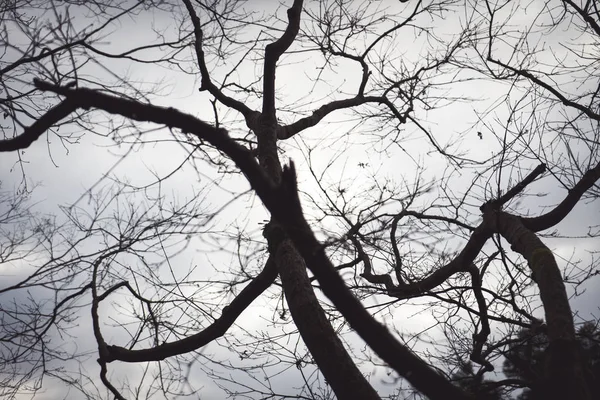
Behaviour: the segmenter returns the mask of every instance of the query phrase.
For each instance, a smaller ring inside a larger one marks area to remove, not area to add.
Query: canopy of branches
[[[199,398],[406,399],[597,398],[600,208],[600,5],[592,0],[288,0],[284,1],[200,0],[10,0],[0,2],[0,397],[12,398],[129,399]]]

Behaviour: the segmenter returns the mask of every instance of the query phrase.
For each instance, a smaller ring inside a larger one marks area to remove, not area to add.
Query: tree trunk
[[[304,260],[277,222],[272,219],[265,228],[264,235],[267,240],[270,254],[274,256],[290,312],[298,331],[324,377],[335,393],[338,399],[381,399],[354,363],[337,334],[328,320],[311,286]],[[277,153],[275,124],[264,124],[257,133],[259,162],[274,182],[281,181],[281,165]]]
[[[534,232],[527,229],[518,217],[499,211],[489,210],[484,213],[484,218],[493,230],[500,233],[511,245],[513,249],[526,258],[531,269],[533,278],[538,285],[548,328],[548,336],[550,344],[547,350],[545,360],[545,384],[546,392],[544,398],[557,399],[589,400],[590,396],[585,380],[584,367],[580,349],[576,340],[573,319],[565,286],[558,266],[552,253],[537,236]]]

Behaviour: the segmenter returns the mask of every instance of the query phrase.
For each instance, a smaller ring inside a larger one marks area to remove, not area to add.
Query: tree
[[[545,357],[548,346],[548,339],[543,326],[538,326],[521,330],[504,355],[503,372],[514,384],[525,388],[517,397],[521,400],[528,400],[543,399],[552,397],[544,392],[549,385],[544,382]],[[598,385],[600,375],[600,334],[596,325],[589,323],[583,323],[577,330],[577,338],[579,349],[582,355],[586,372],[586,380],[592,396],[596,398],[600,393]],[[457,385],[474,394],[475,398],[482,398],[497,399],[502,398],[502,394],[498,390],[498,385],[494,382],[483,380],[481,376],[476,374],[472,363],[468,362],[462,364],[457,372],[452,375],[452,379]]]
[[[469,393],[475,398],[485,400],[498,400],[504,398],[498,387],[494,385],[494,382],[483,380],[481,375],[476,374],[472,362],[465,362],[460,367],[458,371],[451,376],[456,385],[460,387]]]
[[[530,400],[544,398],[544,385],[543,381],[545,361],[544,357],[548,344],[548,337],[544,332],[539,330],[523,329],[519,334],[519,340],[507,352],[503,367],[504,372],[507,376],[519,379],[527,383],[527,387],[518,398],[524,400]],[[577,340],[585,363],[588,386],[593,396],[597,398],[600,392],[598,385],[600,381],[600,333],[596,325],[587,323],[580,326],[577,331]]]
[[[18,166],[26,194],[42,144],[49,159],[56,159],[62,147],[98,181],[50,215],[39,210],[41,223],[22,228],[32,240],[11,242],[22,256],[1,260],[14,278],[1,285],[1,361],[6,395],[48,390],[47,379],[57,379],[89,398],[174,397],[197,392],[196,375],[212,378],[232,397],[379,398],[385,389],[367,374],[381,366],[410,384],[414,391],[432,399],[468,399],[473,395],[452,383],[451,361],[471,359],[478,382],[486,382],[521,328],[545,325],[548,337],[544,383],[556,398],[591,399],[576,338],[569,290],[591,288],[598,265],[594,257],[561,261],[548,243],[597,249],[597,221],[592,219],[563,234],[548,232],[586,203],[597,210],[600,169],[598,52],[600,15],[593,2],[551,1],[546,2],[366,1],[291,1],[284,6],[227,1],[6,2],[2,4],[2,132],[0,151],[13,157],[2,168]],[[413,337],[403,323],[403,312],[417,306],[431,314],[428,328]],[[169,85],[200,89],[184,101],[166,94]],[[572,39],[567,55],[557,57],[555,40],[567,31]],[[92,144],[108,146],[115,156],[112,164],[92,154]],[[250,309],[260,296],[271,314],[257,327],[249,312],[264,316],[264,309]],[[294,376],[300,383],[289,388],[274,382],[281,376]],[[513,390],[513,380],[493,381],[498,390]],[[399,399],[409,395],[396,380]],[[545,190],[553,194],[545,204],[540,199]],[[139,375],[126,367],[141,364]],[[434,343],[425,347],[429,329]]]

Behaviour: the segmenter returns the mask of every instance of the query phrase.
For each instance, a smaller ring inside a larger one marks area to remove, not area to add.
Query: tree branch
[[[492,63],[500,66],[522,77],[526,78],[540,87],[546,90],[556,97],[563,105],[574,108],[578,110],[593,120],[600,121],[600,114],[593,111],[588,107],[569,99],[554,87],[534,75],[529,71],[513,67],[500,61],[488,56],[488,61]]]
[[[325,254],[323,246],[318,242],[303,215],[297,191],[295,170],[292,164],[284,169],[281,184],[276,186],[257,163],[250,151],[232,140],[224,129],[218,129],[192,116],[173,109],[155,106],[112,96],[88,89],[72,89],[56,86],[37,80],[34,85],[42,90],[52,91],[68,97],[75,101],[78,107],[88,108],[92,107],[140,121],[151,121],[194,134],[211,144],[229,156],[246,176],[252,187],[276,220],[281,223],[311,270],[321,285],[324,293],[329,298],[359,335],[375,352],[383,360],[421,392],[432,399],[469,399],[468,395],[451,383],[403,345],[380,323],[376,321],[353,295]],[[476,228],[474,235],[479,232]]]
[[[197,350],[224,334],[246,308],[275,281],[277,274],[277,269],[274,261],[269,257],[264,268],[233,300],[229,305],[223,308],[221,316],[203,330],[193,335],[177,341],[164,343],[158,346],[146,349],[132,350],[117,346],[107,346],[108,352],[106,362],[116,361],[135,362],[158,361],[173,356]]]
[[[25,128],[22,134],[9,139],[0,140],[0,152],[5,152],[14,151],[27,148],[35,141],[46,131],[50,129],[55,124],[77,109],[77,105],[68,98],[50,109],[29,127]]]
[[[600,25],[587,13],[571,0],[563,0],[563,2],[573,7],[583,20],[593,29],[596,34],[600,37]]]
[[[600,178],[600,162],[595,167],[587,171],[579,181],[568,193],[564,200],[553,209],[547,213],[537,217],[521,217],[521,221],[526,228],[535,232],[547,229],[557,224],[566,217],[579,201],[583,194],[595,184]]]
[[[251,109],[243,103],[233,98],[226,95],[211,81],[210,74],[206,65],[203,48],[202,49],[203,37],[203,33],[201,27],[200,21],[192,5],[190,0],[182,0],[186,8],[191,19],[194,30],[194,34],[195,38],[194,47],[198,64],[202,78],[201,83],[200,91],[207,91],[212,95],[220,102],[226,106],[236,110],[242,114],[247,120],[257,112]]]
[[[409,110],[404,113],[400,113],[387,98],[380,96],[371,96],[363,97],[359,95],[355,97],[341,100],[336,100],[329,103],[325,104],[316,110],[309,116],[302,118],[295,122],[286,126],[279,128],[278,135],[278,139],[287,139],[300,132],[310,127],[317,125],[321,120],[334,111],[371,103],[385,104],[401,123],[405,123],[407,118],[406,114],[412,110]]]
[[[325,254],[324,247],[318,242],[303,215],[296,186],[296,176],[294,164],[292,163],[283,169],[281,185],[277,189],[275,195],[268,193],[264,196],[257,192],[274,217],[281,222],[305,260],[309,268],[317,278],[323,291],[359,335],[375,352],[379,356],[417,389],[431,399],[469,399],[468,395],[453,385],[445,378],[393,337],[387,328],[374,319],[350,291]]]
[[[287,12],[288,20],[288,24],[284,33],[278,40],[266,46],[265,51],[264,70],[263,93],[263,103],[262,112],[263,116],[274,121],[276,120],[275,109],[275,75],[277,62],[281,56],[291,45],[295,39],[299,31],[301,11],[302,11],[303,0],[295,0],[292,6]]]
[[[482,212],[487,205],[489,205],[496,210],[500,210],[502,206],[513,198],[522,191],[540,175],[545,172],[546,168],[546,164],[540,164],[527,176],[520,182],[500,197],[482,205],[480,209]]]

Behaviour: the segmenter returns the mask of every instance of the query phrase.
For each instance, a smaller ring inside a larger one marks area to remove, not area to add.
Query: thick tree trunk
[[[557,399],[587,400],[591,398],[586,386],[584,368],[580,350],[576,341],[574,324],[566,290],[559,268],[552,253],[537,236],[534,232],[527,229],[518,217],[499,211],[490,210],[484,214],[484,218],[494,231],[498,232],[511,244],[512,248],[526,258],[531,269],[533,278],[538,285],[548,328],[548,336],[550,344],[546,354],[545,367],[545,375],[547,392],[544,398]]]
[[[328,320],[311,286],[304,260],[284,231],[275,221],[271,220],[265,229],[264,234],[268,242],[270,255],[274,257],[278,270],[290,312],[298,331],[324,377],[339,399],[381,399],[354,363],[337,334]],[[279,182],[281,178],[281,166],[277,154],[275,124],[266,124],[257,132],[259,161],[261,165],[274,182]]]

